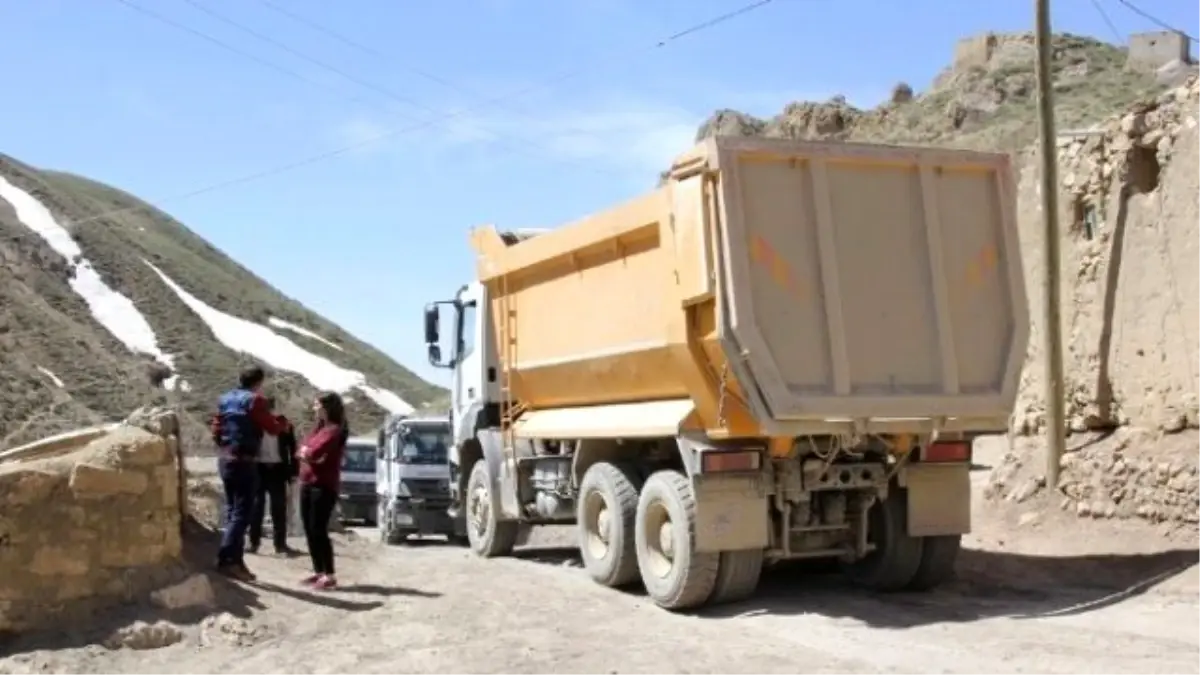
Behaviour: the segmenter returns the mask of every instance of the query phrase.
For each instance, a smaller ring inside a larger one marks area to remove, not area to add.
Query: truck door
[[[464,429],[463,424],[469,417],[473,423],[473,416],[467,414],[473,409],[481,405],[485,387],[484,368],[482,350],[477,349],[477,300],[471,297],[462,299],[463,303],[457,318],[453,380],[452,404],[453,418],[458,434],[473,430]],[[456,442],[463,440],[456,435]]]

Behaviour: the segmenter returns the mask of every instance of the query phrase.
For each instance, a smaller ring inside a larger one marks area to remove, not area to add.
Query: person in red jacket
[[[335,391],[323,394],[314,402],[313,409],[316,419],[315,429],[302,441],[298,452],[301,516],[313,567],[313,573],[302,582],[318,589],[331,589],[337,586],[334,564],[334,553],[329,534],[329,524],[339,496],[342,459],[349,432],[342,398]]]

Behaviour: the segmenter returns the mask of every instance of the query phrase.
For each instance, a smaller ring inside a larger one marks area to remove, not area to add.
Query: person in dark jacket
[[[349,432],[342,398],[336,392],[327,392],[314,401],[313,409],[317,420],[314,430],[302,441],[298,454],[300,463],[299,480],[301,485],[300,510],[313,567],[313,573],[302,582],[317,589],[331,589],[337,586],[334,564],[334,554],[329,534],[330,521],[339,496],[342,459]]]
[[[273,415],[266,399],[260,392],[266,376],[261,366],[251,366],[240,373],[238,386],[221,395],[218,400],[217,412],[213,419],[213,437],[218,449],[218,467],[225,494],[224,525],[217,563],[218,572],[239,580],[252,581],[255,577],[246,566],[244,560],[245,541],[258,483],[258,458],[262,440],[264,434],[278,435],[285,431],[288,425]]]
[[[262,440],[258,460],[259,479],[249,527],[249,551],[256,554],[260,547],[267,503],[269,499],[273,533],[274,552],[284,557],[290,554],[287,544],[287,488],[298,472],[294,455],[296,450],[296,439],[289,422],[283,415],[275,415],[276,419],[289,427],[276,436],[265,435]],[[274,412],[275,400],[268,396],[266,405]]]

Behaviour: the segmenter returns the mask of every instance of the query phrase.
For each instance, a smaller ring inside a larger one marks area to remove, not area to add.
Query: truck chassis
[[[654,602],[665,609],[680,610],[741,600],[755,593],[763,567],[783,560],[826,559],[837,561],[852,581],[876,591],[929,590],[951,577],[964,528],[962,490],[920,490],[921,495],[938,494],[958,502],[939,505],[918,500],[919,521],[910,516],[909,480],[940,481],[944,486],[968,481],[970,443],[962,439],[898,447],[897,439],[877,435],[853,442],[834,436],[800,438],[784,457],[771,457],[765,443],[739,442],[715,443],[699,435],[652,439],[516,439],[508,446],[498,429],[486,429],[461,450],[452,481],[457,507],[464,511],[470,547],[484,558],[511,554],[523,527],[550,524],[575,524],[583,565],[595,582],[614,588],[641,582]]]

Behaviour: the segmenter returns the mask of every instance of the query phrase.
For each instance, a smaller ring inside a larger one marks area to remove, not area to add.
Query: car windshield
[[[359,444],[351,443],[346,446],[343,458],[343,471],[359,473],[374,473],[376,469],[376,450],[374,445]]]
[[[427,429],[417,428],[410,428],[409,433],[403,437],[400,453],[400,457],[402,461],[414,464],[444,464],[448,462],[448,446],[450,442],[449,429],[431,428]]]

